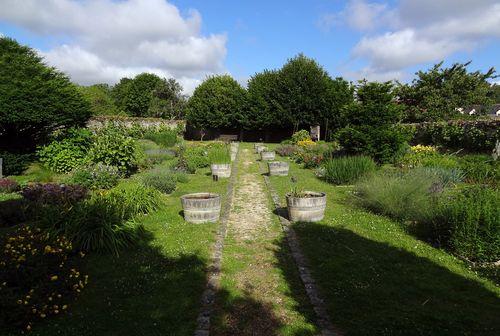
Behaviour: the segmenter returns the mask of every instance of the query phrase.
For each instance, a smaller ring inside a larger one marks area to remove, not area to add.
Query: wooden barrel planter
[[[275,158],[275,152],[273,151],[261,151],[261,157],[262,161],[267,161],[274,160]]]
[[[194,193],[192,194],[188,194],[181,196],[181,201],[184,213],[184,217],[187,222],[194,223],[216,222],[220,219],[221,202],[220,195],[213,193]]]
[[[321,220],[324,218],[324,214],[326,207],[326,194],[322,192],[305,191],[300,193],[299,197],[293,196],[289,193],[286,195],[288,214],[289,220],[293,222],[301,221],[308,222],[316,222]]]
[[[220,178],[226,178],[230,177],[231,173],[231,164],[211,164],[211,172],[213,176],[216,175]]]
[[[259,154],[267,148],[263,145],[257,145],[255,149],[257,154]]]
[[[289,171],[289,164],[288,162],[274,161],[270,161],[272,162],[268,162],[269,175],[274,176],[287,176]]]

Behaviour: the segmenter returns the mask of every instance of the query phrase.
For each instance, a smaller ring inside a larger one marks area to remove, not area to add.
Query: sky
[[[500,70],[500,0],[402,0],[398,1],[340,0],[251,0],[120,0],[0,0],[0,34],[17,40],[36,49],[44,58],[46,63],[66,72],[74,82],[84,85],[99,83],[115,84],[121,77],[131,77],[142,72],[152,72],[164,77],[178,79],[187,95],[208,76],[227,73],[244,85],[252,75],[263,70],[280,68],[287,60],[300,53],[315,59],[333,77],[341,76],[351,81],[363,79],[382,81],[394,79],[405,82],[412,81],[415,71],[429,69],[434,64],[443,60],[447,66],[455,62],[472,61],[469,69],[487,71],[491,66]]]

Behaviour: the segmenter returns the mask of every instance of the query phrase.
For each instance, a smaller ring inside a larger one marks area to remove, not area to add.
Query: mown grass
[[[442,250],[437,249],[408,234],[400,224],[392,220],[355,207],[350,201],[351,187],[336,187],[316,178],[312,171],[300,168],[297,164],[291,163],[290,174],[297,177],[298,188],[327,192],[328,202],[325,219],[317,223],[294,223],[303,250],[310,262],[313,274],[322,289],[327,302],[332,322],[349,335],[497,335],[500,328],[500,289],[492,282],[473,273],[465,263]],[[270,179],[284,201],[284,194],[290,190],[290,178],[274,176]]]
[[[209,169],[202,169],[195,175],[190,176],[189,183],[179,183],[177,190],[170,195],[162,195],[165,204],[163,208],[146,216],[142,220],[147,232],[147,238],[139,247],[121,252],[119,256],[91,254],[87,256],[83,271],[89,275],[89,284],[74,304],[69,307],[68,313],[57,318],[36,324],[31,335],[175,335],[192,335],[195,329],[201,294],[205,287],[206,279],[205,273],[215,235],[217,224],[205,224],[195,225],[184,222],[181,212],[180,196],[185,193],[205,191],[216,192],[225,196],[227,181],[212,182],[207,175]],[[124,185],[136,183],[130,180],[125,180],[120,183]],[[140,179],[140,175],[133,178]]]

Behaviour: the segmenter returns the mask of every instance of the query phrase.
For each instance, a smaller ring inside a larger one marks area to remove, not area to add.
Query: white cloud
[[[386,78],[393,75],[398,75],[404,77],[405,68],[423,63],[440,61],[453,54],[460,51],[471,51],[493,39],[500,38],[500,2],[493,0],[402,0],[396,5],[392,7],[385,3],[352,0],[346,5],[345,9],[337,13],[326,14],[334,24],[341,22],[358,31],[371,31],[371,33],[362,37],[354,47],[351,53],[353,59],[364,60],[369,64],[362,69],[352,73],[365,74],[373,78]]]
[[[174,77],[185,85],[185,92],[190,93],[199,82],[207,75],[224,72],[224,63],[227,37],[223,34],[204,36],[200,33],[202,19],[200,14],[194,10],[189,11],[186,17],[180,14],[178,8],[164,0],[127,0],[123,1],[101,0],[74,1],[70,0],[22,0],[3,0],[0,5],[0,19],[40,34],[55,35],[72,42],[63,44],[42,53],[48,63],[68,73],[73,80],[82,84],[89,84],[100,82],[114,83],[124,76],[131,76],[144,71],[153,72],[161,76]]]

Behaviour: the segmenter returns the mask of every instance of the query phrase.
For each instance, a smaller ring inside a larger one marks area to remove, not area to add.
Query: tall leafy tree
[[[243,126],[247,129],[265,129],[271,127],[279,127],[284,125],[285,121],[282,117],[284,111],[281,102],[279,93],[280,85],[280,81],[279,71],[266,70],[256,74],[250,78],[247,89],[248,95],[248,106],[242,119]]]
[[[495,77],[495,70],[492,68],[485,73],[479,71],[469,72],[467,68],[470,62],[462,64],[457,63],[448,68],[442,68],[443,62],[434,65],[429,71],[418,71],[415,78],[411,84],[399,84],[397,92],[400,101],[405,107],[407,115],[405,121],[428,121],[443,120],[455,117],[460,116],[455,110],[455,108],[466,107],[473,105],[482,105],[486,107],[493,103],[492,94],[492,88],[487,80]]]
[[[226,127],[239,128],[241,124],[246,107],[246,103],[247,97],[245,89],[235,80],[230,75],[221,75],[207,78],[203,83],[196,88],[188,102],[186,120],[193,126],[200,129],[211,128],[222,128]]]
[[[111,92],[111,96],[114,100],[115,104],[120,111],[125,111],[126,103],[126,99],[131,86],[133,81],[133,79],[125,77],[121,78],[119,82],[112,87]]]
[[[285,112],[284,116],[289,124],[293,126],[295,132],[300,126],[307,126],[323,122],[322,117],[326,116],[331,107],[331,79],[325,70],[314,60],[306,57],[302,54],[299,55],[289,60],[282,68],[279,73],[280,91],[279,101]]]
[[[143,73],[136,76],[131,82],[125,95],[124,109],[127,114],[138,117],[143,116],[147,116],[149,108],[154,97],[153,93],[163,82],[159,76],[149,73]]]
[[[148,116],[159,117],[170,119],[180,119],[184,117],[185,112],[186,98],[182,93],[183,89],[180,83],[178,83],[175,79],[172,78],[168,79],[162,79],[162,80],[153,91],[153,96],[148,111]]]
[[[89,86],[78,86],[79,91],[80,91],[90,104],[91,108],[92,115],[115,115],[120,113],[120,111],[117,107],[114,100],[111,96],[111,91],[110,87],[106,84],[96,84]]]
[[[54,130],[84,125],[91,114],[89,104],[68,77],[54,68],[45,65],[41,57],[31,48],[21,45],[14,40],[6,37],[0,37],[0,150],[5,150],[18,152],[34,150],[36,146],[44,142]]]
[[[356,88],[356,100],[345,107],[347,126],[343,128],[339,131],[337,136],[340,143],[349,154],[362,154],[371,156],[379,162],[389,162],[402,152],[408,139],[401,129],[394,124],[401,120],[402,112],[402,108],[396,101],[392,82],[381,83],[361,81]]]

